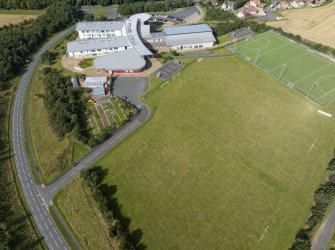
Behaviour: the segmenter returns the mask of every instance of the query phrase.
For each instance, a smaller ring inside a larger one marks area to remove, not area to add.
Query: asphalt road
[[[48,210],[48,204],[43,197],[44,189],[40,187],[35,183],[25,149],[25,137],[24,133],[25,125],[24,113],[25,103],[25,94],[28,88],[29,81],[36,67],[42,53],[43,53],[51,47],[62,38],[74,30],[74,26],[57,35],[44,45],[40,50],[33,58],[21,80],[15,96],[12,114],[12,140],[14,159],[15,164],[20,184],[27,204],[33,218],[45,242],[50,249],[69,249],[69,248]]]
[[[315,234],[313,239],[312,241],[312,245],[311,249],[314,250],[326,250],[329,242],[332,235],[333,230],[335,227],[335,204],[333,204],[329,214],[325,220],[321,225]]]

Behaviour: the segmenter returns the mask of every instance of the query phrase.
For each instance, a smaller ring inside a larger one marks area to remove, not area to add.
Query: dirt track
[[[37,16],[31,15],[16,15],[0,14],[0,27],[5,26],[3,25],[13,24],[17,24],[23,22],[24,20],[33,19],[37,18]]]
[[[285,11],[282,13],[285,20],[281,21],[273,22],[268,22],[267,24],[274,27],[281,27],[284,31],[289,32],[300,35],[304,38],[313,41],[327,45],[335,48],[335,30],[334,26],[335,22],[335,0],[333,2],[327,5],[322,7],[314,8],[308,7],[304,9],[292,10]]]

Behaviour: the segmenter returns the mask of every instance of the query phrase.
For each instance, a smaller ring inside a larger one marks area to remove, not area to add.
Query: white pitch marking
[[[317,140],[317,137],[316,137],[308,151],[308,153],[313,149]]]
[[[322,111],[323,110],[318,110],[318,114],[319,113],[323,115],[328,117],[332,117],[332,114]]]

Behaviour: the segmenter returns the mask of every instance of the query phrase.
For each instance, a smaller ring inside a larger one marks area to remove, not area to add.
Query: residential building
[[[252,7],[260,7],[261,4],[261,0],[250,0],[249,5]]]
[[[234,11],[233,5],[234,7],[234,2],[230,1],[226,1],[222,4],[221,8],[222,10],[227,11]]]
[[[302,0],[294,0],[290,2],[291,3],[289,4],[295,8],[299,8],[303,6],[304,6],[304,1]]]

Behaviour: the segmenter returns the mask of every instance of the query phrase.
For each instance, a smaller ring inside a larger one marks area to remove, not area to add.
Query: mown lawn
[[[317,113],[320,107],[280,84],[276,81],[237,57],[228,57],[223,59],[206,59],[190,64],[182,71],[181,76],[163,88],[155,88],[152,84],[149,92],[144,98],[155,111],[150,121],[97,163],[109,170],[105,182],[117,186],[116,196],[122,208],[122,213],[131,219],[131,230],[139,228],[143,230],[142,242],[150,249],[287,249],[307,218],[311,204],[313,192],[322,180],[328,162],[332,157],[334,146],[335,127],[333,118],[328,118]],[[333,105],[323,110],[335,113],[335,106]],[[158,80],[154,78],[153,83],[157,84]],[[89,216],[83,215],[83,220]]]
[[[69,225],[76,236],[83,249],[91,250],[100,249],[118,249],[118,243],[115,239],[111,239],[108,234],[108,226],[105,221],[102,214],[92,196],[89,189],[80,177],[76,177],[67,187],[58,194],[54,200],[55,204],[60,210],[63,216],[65,216],[67,224]]]

